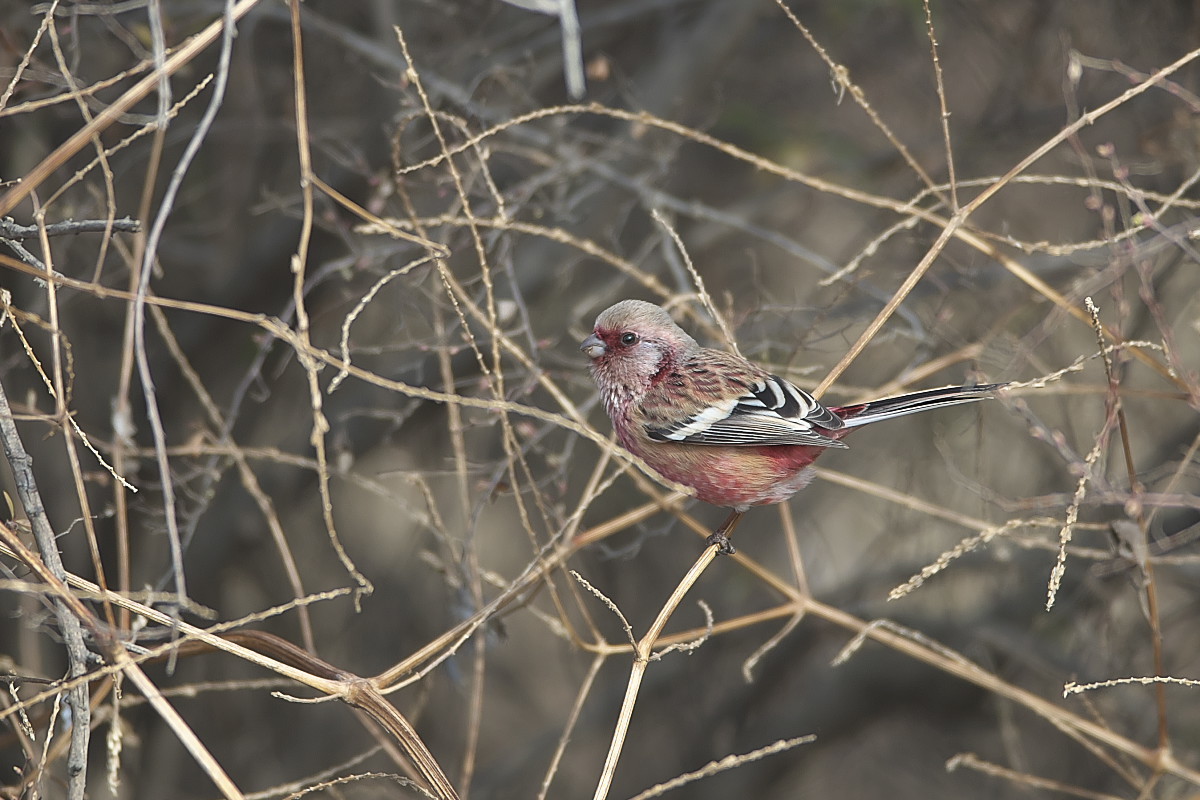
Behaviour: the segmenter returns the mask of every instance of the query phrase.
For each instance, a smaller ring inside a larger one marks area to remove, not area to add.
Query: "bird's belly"
[[[697,498],[717,506],[739,508],[783,502],[812,481],[812,472],[808,467],[825,448],[808,446],[724,447],[665,442],[652,442],[629,448],[665,477],[692,488]]]

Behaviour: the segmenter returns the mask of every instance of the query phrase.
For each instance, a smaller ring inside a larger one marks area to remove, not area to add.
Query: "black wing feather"
[[[845,426],[842,420],[808,393],[777,376],[765,376],[762,380],[749,386],[744,394],[711,405],[689,418],[660,427],[646,426],[647,435],[654,440],[725,446],[810,445],[828,447],[846,447],[842,443],[820,431],[836,431]]]

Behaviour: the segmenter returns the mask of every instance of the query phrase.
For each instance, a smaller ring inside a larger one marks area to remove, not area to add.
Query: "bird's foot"
[[[734,509],[720,526],[705,540],[708,546],[718,546],[717,555],[732,555],[736,552],[730,541],[728,534],[732,532],[745,510]]]
[[[718,546],[717,555],[734,555],[736,551],[729,538],[724,531],[719,530],[706,538],[706,545],[710,546],[714,545]]]

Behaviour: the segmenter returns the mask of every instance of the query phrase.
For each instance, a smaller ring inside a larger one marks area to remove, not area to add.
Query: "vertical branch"
[[[293,300],[296,316],[295,340],[292,344],[308,380],[313,426],[310,439],[318,465],[317,474],[323,520],[332,546],[343,566],[360,587],[355,594],[356,608],[364,594],[373,592],[373,585],[357,568],[343,547],[334,522],[325,437],[329,430],[329,423],[323,412],[322,390],[317,376],[319,367],[307,352],[312,348],[309,335],[310,322],[305,305],[304,290],[307,259],[313,224],[313,175],[308,121],[307,94],[304,69],[302,31],[299,0],[289,0],[293,58],[295,117],[303,209],[300,239],[291,261],[293,280]],[[315,644],[309,635],[305,644],[311,652],[315,652]]]
[[[150,12],[156,71],[163,73],[158,83],[159,111],[149,151],[144,159],[144,171],[137,220],[150,219],[163,155],[169,116],[161,108],[169,93],[169,74],[165,68],[165,43],[162,38],[161,8],[155,2]],[[118,387],[113,399],[113,466],[124,475],[129,465],[130,450],[135,446],[133,415],[130,397],[134,366],[135,313],[131,306],[126,315],[122,341]],[[117,545],[116,564],[118,592],[127,593],[131,588],[131,560],[128,498],[120,485],[114,484],[112,497]],[[132,256],[129,260],[133,266],[143,263],[149,239],[144,231],[135,237]],[[128,286],[131,293],[137,292],[140,281],[140,272],[135,266],[129,269]],[[127,630],[132,622],[129,610],[122,608],[119,612],[119,627]],[[100,282],[103,261],[98,258],[93,276],[93,282]]]
[[[683,259],[701,302],[717,324],[728,348],[740,356],[741,353],[734,336],[723,316],[717,310],[707,290],[701,275],[695,267],[681,237],[668,222],[662,213],[657,208],[652,211],[653,218],[669,235]]]
[[[506,392],[500,358],[500,333],[489,260],[465,183],[450,153],[450,147],[415,66],[402,29],[397,26],[395,30],[403,57],[408,66],[407,74],[418,94],[453,181],[469,228],[485,291],[487,328],[491,339],[491,369],[470,335],[468,323],[450,287],[449,271],[444,261],[438,260],[439,271],[482,372],[488,378],[489,388],[495,398],[502,401]],[[461,792],[468,795],[474,771],[481,726],[486,661],[483,640],[477,640],[474,653],[472,695],[468,713],[467,737],[460,783]],[[466,479],[466,451],[462,440],[461,411],[452,407],[451,413],[456,465],[464,522],[468,524],[471,516]],[[467,568],[467,584],[476,610],[484,605],[477,546],[467,538],[464,558]],[[504,411],[499,411],[503,440],[509,453],[508,444],[513,438],[510,421]],[[489,180],[501,219],[505,216],[503,197]],[[442,368],[444,380],[451,379],[449,355],[443,348]],[[511,469],[514,487],[518,485],[518,475]],[[487,176],[487,166],[481,155],[483,173]],[[453,383],[447,383],[446,392],[454,392]]]
[[[42,559],[54,577],[65,583],[66,572],[59,552],[55,533],[50,523],[38,489],[32,466],[32,459],[24,449],[4,389],[0,384],[0,440],[12,471],[16,491],[29,521]],[[82,682],[67,692],[67,701],[72,711],[70,745],[67,763],[68,781],[68,797],[72,800],[83,800],[86,788],[90,717],[88,684]],[[79,620],[61,599],[55,598],[53,605],[68,657],[68,673],[71,679],[77,679],[86,674],[89,654],[84,642],[83,630]]]
[[[645,672],[651,659],[654,647],[667,623],[686,595],[720,552],[727,552],[728,535],[741,517],[741,512],[733,511],[710,538],[708,545],[694,564],[677,585],[645,635],[637,642],[634,651],[634,660],[625,695],[611,741],[610,746],[594,796],[594,800],[603,800],[607,798],[628,731],[629,726]],[[718,538],[724,539],[724,547]]]
[[[173,482],[167,450],[166,434],[157,400],[157,395],[146,346],[145,329],[146,299],[159,241],[186,173],[204,141],[224,98],[234,35],[234,0],[226,0],[222,31],[222,45],[213,96],[188,143],[168,183],[158,213],[150,227],[142,260],[139,268],[135,299],[131,310],[134,354],[155,446],[155,456],[162,487],[165,522],[171,551],[173,577],[180,604],[186,604],[187,594],[182,547],[179,535]]]
[[[63,333],[60,325],[58,297],[54,280],[47,280],[46,284],[51,333],[52,353],[52,373],[48,388],[54,398],[55,404],[54,417],[63,434],[63,441],[71,471],[75,483],[81,518],[98,583],[104,590],[108,589],[107,578],[102,560],[91,507],[76,446],[75,434],[79,425],[72,419],[69,405],[70,393],[69,384],[64,373],[62,350]],[[52,253],[44,222],[43,209],[38,208],[36,213],[41,231],[41,241],[47,275],[54,274]],[[103,604],[107,623],[111,626],[117,623],[110,603]],[[120,480],[113,480],[116,491],[123,494],[127,487]]]
[[[1163,677],[1165,673],[1160,615],[1153,563],[1149,555],[1148,543],[1149,531],[1143,503],[1141,499],[1145,492],[1136,472],[1134,464],[1127,420],[1120,395],[1118,383],[1109,354],[1104,345],[1103,331],[1099,317],[1099,311],[1089,296],[1085,301],[1096,331],[1106,375],[1109,395],[1114,406],[1131,493],[1134,500],[1126,505],[1134,509],[1141,546],[1133,548],[1135,552],[1143,554],[1138,562],[1144,574],[1147,613],[1151,634],[1155,677]],[[1167,717],[1166,688],[1164,682],[1156,682],[1154,686],[1158,718],[1158,748],[1165,753],[1170,745]]]
[[[927,32],[929,40],[940,112],[940,118],[947,166],[950,195],[951,211],[956,212],[959,208],[955,167],[949,123],[950,115],[946,100],[944,80],[929,0],[923,0]]]
[[[101,585],[108,586],[100,555],[98,542],[73,436],[70,429],[69,388],[63,372],[62,335],[56,286],[53,281],[46,281],[47,304],[51,325],[52,383],[49,388],[55,399],[55,418],[64,433],[63,440],[77,489],[82,519],[95,572]],[[90,124],[95,118],[80,93],[80,89],[60,45],[57,26],[52,23],[48,27],[50,44],[58,69],[71,91],[82,118]],[[91,141],[103,178],[110,229],[116,206],[113,173],[100,137],[97,133]],[[46,273],[52,275],[54,262],[45,223],[46,207],[42,206],[35,195],[33,199]],[[105,611],[109,624],[115,623],[110,604],[105,604]],[[117,493],[123,493],[125,487],[114,481]],[[107,244],[109,231],[106,231],[102,241]],[[165,125],[165,106],[160,102]],[[169,80],[164,73],[163,82]]]

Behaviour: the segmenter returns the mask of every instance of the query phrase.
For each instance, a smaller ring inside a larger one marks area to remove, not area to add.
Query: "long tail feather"
[[[995,391],[1007,385],[1002,383],[971,386],[946,387],[922,391],[841,408],[834,410],[844,421],[846,427],[852,428],[884,420],[922,412],[938,408],[990,399]]]

